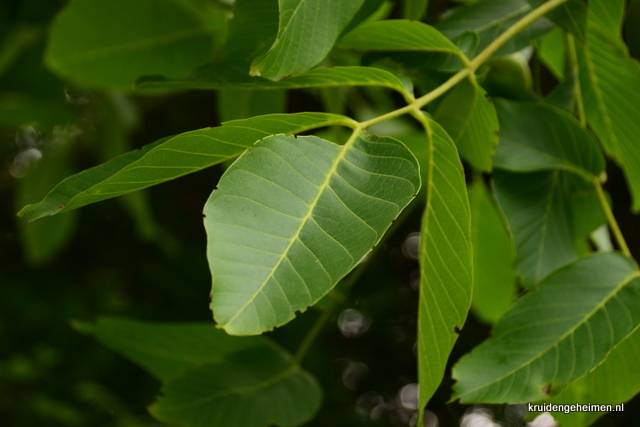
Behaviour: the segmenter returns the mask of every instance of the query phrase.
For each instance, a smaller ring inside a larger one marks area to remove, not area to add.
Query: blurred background
[[[0,8],[0,292],[0,425],[13,427],[40,426],[102,426],[135,427],[160,425],[145,412],[158,393],[159,383],[129,361],[101,346],[97,341],[74,331],[68,324],[74,319],[93,321],[99,315],[123,315],[151,321],[212,321],[209,305],[210,276],[205,255],[206,238],[202,222],[202,207],[224,169],[217,166],[150,189],[31,223],[14,215],[25,204],[37,202],[63,178],[166,136],[218,124],[223,120],[242,116],[241,107],[210,91],[147,95],[91,88],[60,79],[43,64],[49,24],[66,2],[61,0],[2,0]],[[322,383],[325,393],[323,408],[310,426],[409,426],[415,417],[417,385],[415,347],[418,288],[417,252],[420,209],[415,209],[404,224],[390,237],[310,351],[304,364]],[[452,383],[447,377],[429,406],[424,426],[522,426],[525,409],[520,406],[469,407],[447,403]],[[394,108],[396,100],[369,88],[362,91],[293,91],[270,103],[272,111],[324,111],[334,99],[348,99],[357,117]],[[634,218],[629,215],[627,190],[618,169],[610,166],[608,187],[627,240],[639,249]],[[270,335],[286,348],[294,351],[319,312],[312,309]],[[452,362],[487,337],[491,328],[470,317],[451,358]],[[628,412],[606,415],[596,425],[633,425],[631,415],[640,403],[637,398],[626,406]],[[537,91],[556,84],[551,74],[540,67]],[[412,128],[409,121],[387,124],[383,132],[400,133]],[[389,6],[390,17],[400,13],[399,6]]]

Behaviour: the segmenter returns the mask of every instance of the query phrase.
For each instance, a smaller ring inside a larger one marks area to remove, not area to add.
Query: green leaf
[[[473,269],[470,210],[463,169],[454,143],[442,128],[430,119],[425,125],[427,134],[425,143],[429,148],[427,192],[427,200],[421,227],[420,262],[421,270],[418,331],[419,412],[420,414],[442,380],[450,352],[466,319],[472,298],[473,278]]]
[[[518,172],[527,172],[548,169],[563,169],[594,180],[604,171],[604,159],[596,143],[590,135],[575,118],[566,112],[547,104],[538,102],[514,102],[503,100],[494,101],[500,124],[500,142],[494,160],[495,167]]]
[[[606,39],[618,45],[623,51],[627,49],[621,37],[625,6],[626,0],[590,0],[588,17],[587,32],[591,31],[592,27],[596,28],[605,35]]]
[[[608,355],[606,360],[592,372],[568,386],[549,402],[555,404],[596,403],[600,405],[610,404],[614,408],[619,404],[627,401],[640,392],[640,372],[637,368],[637,356],[640,352],[640,329],[636,331],[623,341]],[[560,412],[554,413],[554,417],[564,427],[587,427],[606,412],[573,412],[569,414]]]
[[[477,84],[469,80],[465,80],[460,83],[444,98],[434,116],[435,120],[444,128],[457,145],[461,156],[471,164],[478,171],[490,172],[492,168],[493,158],[498,140],[498,119],[494,106],[485,96],[485,91]]]
[[[233,17],[229,23],[227,39],[223,49],[222,56],[226,62],[237,62],[247,67],[252,60],[266,52],[274,41],[278,31],[278,0],[236,0],[233,6]],[[243,67],[244,73],[248,74],[248,68]]]
[[[456,45],[441,34],[438,30],[422,22],[405,20],[385,20],[363,24],[342,38],[339,43],[340,47],[366,51],[408,51],[443,52],[461,56],[460,51]]]
[[[568,200],[571,207],[570,211],[571,217],[572,232],[575,241],[579,241],[590,235],[593,231],[607,222],[606,217],[599,200],[595,186],[591,183],[586,181],[579,176],[573,174],[563,173],[564,197]]]
[[[138,76],[144,74],[159,74],[177,76],[200,64],[208,61],[212,54],[212,31],[203,20],[191,9],[174,0],[73,0],[56,18],[51,28],[48,47],[45,59],[50,68],[61,75],[89,84],[130,90],[132,81]]]
[[[380,239],[391,223],[416,194],[420,186],[419,168],[416,159],[406,147],[397,140],[364,133],[342,146],[314,137],[289,137],[278,135],[263,139],[236,161],[224,174],[205,206],[205,227],[208,237],[208,257],[213,279],[211,307],[218,325],[234,336],[258,334],[284,324],[294,318],[296,310],[304,310],[325,295],[343,276],[347,274]]]
[[[566,59],[565,36],[561,28],[555,28],[539,39],[537,53],[538,57],[541,61],[558,80],[564,80],[565,76]]]
[[[399,78],[390,72],[377,68],[353,66],[318,68],[297,76],[273,82],[259,77],[249,77],[241,68],[223,63],[211,63],[200,67],[190,73],[186,77],[172,80],[159,76],[146,76],[137,80],[136,87],[142,89],[259,89],[263,90],[292,89],[298,89],[320,87],[359,86],[377,86],[384,87],[405,93],[405,86]]]
[[[575,73],[571,73],[562,81],[544,98],[544,102],[562,110],[572,113],[576,110],[577,105],[576,92],[576,81],[578,76]]]
[[[548,399],[548,393],[560,390],[569,383],[580,378],[604,361],[611,350],[636,331],[640,323],[640,273],[634,261],[617,254],[595,254],[576,261],[553,274],[540,284],[539,289],[524,296],[500,321],[492,331],[492,337],[477,347],[454,367],[453,376],[457,381],[453,398],[459,398],[462,403],[480,402],[487,403],[519,403]]]
[[[585,2],[581,0],[568,0],[547,14],[546,17],[552,20],[553,22],[562,27],[575,36],[577,40],[584,42],[586,38],[587,19],[588,13],[588,8]],[[548,0],[527,0],[532,6],[536,7],[540,6]]]
[[[157,379],[164,380],[180,376],[189,369],[207,364],[223,362],[229,355],[250,348],[268,345],[268,340],[262,337],[251,337],[244,339],[229,336],[210,323],[190,323],[148,322],[116,317],[100,317],[95,324],[80,322],[73,323],[77,330],[94,335],[99,341],[109,348],[120,353],[142,367]]]
[[[94,334],[99,341],[137,363],[163,382],[162,395],[149,409],[157,419],[176,425],[191,427],[268,427],[273,425],[290,426],[299,425],[309,420],[319,408],[322,392],[316,379],[297,365],[289,354],[264,337],[232,337],[217,329],[210,323],[152,323],[112,317],[99,319],[97,324],[75,323],[77,329]]]
[[[274,425],[285,426],[297,426],[309,421],[319,408],[321,400],[321,389],[316,379],[296,365],[287,353],[273,345],[250,348],[235,354],[223,363],[206,365],[189,371],[182,376],[168,381],[163,385],[162,391],[164,395],[150,407],[150,411],[156,418],[169,423],[192,427],[244,427],[248,426],[265,427]]]
[[[415,20],[419,21],[423,19],[426,14],[429,2],[428,0],[404,0],[403,14],[406,19]]]
[[[532,10],[531,6],[524,0],[486,0],[467,7],[462,6],[455,9],[434,27],[439,30],[449,39],[456,38],[464,32],[470,30],[476,31],[480,37],[478,52],[482,50],[516,21]],[[527,46],[530,41],[542,35],[551,29],[553,25],[548,19],[542,18],[508,41],[494,56],[506,54],[518,51]]]
[[[339,35],[351,20],[362,5],[365,0],[353,0],[346,2],[339,0],[279,0],[280,20],[277,38],[267,53],[253,61],[250,74],[256,76],[261,76],[270,80],[279,80],[286,76],[303,72],[320,63],[332,48]]]
[[[563,174],[560,170],[539,172],[527,174],[517,174],[496,170],[494,174],[494,190],[498,201],[507,219],[510,229],[513,234],[517,253],[516,270],[527,286],[537,283],[552,271],[577,257],[572,230],[572,219],[570,202],[564,191]]]
[[[119,156],[103,164],[69,177],[58,184],[41,202],[24,207],[17,215],[30,216],[32,220],[74,209],[154,185],[206,168],[237,156],[257,141],[267,136],[278,133],[293,134],[320,127],[336,125],[352,125],[352,120],[343,116],[321,113],[300,113],[296,114],[277,114],[227,122],[220,127],[201,129],[162,139],[137,150]]]
[[[515,299],[516,294],[515,275],[513,264],[516,255],[514,245],[503,218],[490,194],[482,180],[477,180],[469,187],[469,200],[471,212],[471,239],[473,250],[474,291],[471,309],[483,322],[492,324],[496,323]]]
[[[599,139],[608,155],[614,158],[623,169],[632,194],[632,209],[636,211],[640,210],[640,149],[637,143],[637,135],[640,135],[640,105],[636,100],[640,99],[640,64],[630,57],[621,43],[617,20],[605,20],[616,12],[613,6],[606,16],[596,16],[596,9],[591,11],[588,30],[588,42],[586,48],[579,49],[580,79],[587,122]],[[600,3],[594,2],[590,7],[595,7]],[[611,2],[612,6],[620,2]],[[617,38],[611,39],[614,34]]]

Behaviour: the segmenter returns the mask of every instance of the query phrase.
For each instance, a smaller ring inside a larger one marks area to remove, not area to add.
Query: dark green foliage
[[[640,390],[634,362],[640,357],[640,271],[632,256],[638,250],[627,211],[640,209],[640,67],[637,59],[639,2],[619,0],[470,0],[449,8],[448,2],[360,0],[72,0],[59,9],[42,0],[0,4],[0,135],[12,144],[0,152],[9,168],[0,184],[20,218],[1,232],[6,238],[0,281],[9,285],[0,305],[0,334],[9,342],[0,352],[0,410],[7,425],[77,425],[221,427],[413,425],[473,425],[474,408],[463,416],[467,404],[491,404],[504,424],[526,422],[498,405],[536,402],[618,404],[632,399]],[[69,320],[77,332],[88,334],[148,372],[148,377],[64,327]],[[603,413],[553,413],[563,426],[587,426]],[[40,337],[42,344],[21,344],[16,336]],[[329,334],[326,324],[335,322],[343,336]],[[626,422],[638,417],[629,403]],[[206,310],[208,289],[213,316]]]

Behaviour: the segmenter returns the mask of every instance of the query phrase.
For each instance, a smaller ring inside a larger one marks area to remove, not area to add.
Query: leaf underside
[[[322,113],[298,113],[294,114],[275,114],[225,122],[222,126],[192,131],[164,139],[117,157],[105,163],[69,177],[58,184],[41,202],[25,206],[17,215],[31,217],[31,220],[67,211],[174,179],[187,174],[192,173],[236,157],[259,140],[266,136],[278,133],[294,134],[319,127],[337,125],[350,125],[352,120],[344,116]]]
[[[640,330],[636,330],[633,334],[623,341],[608,355],[606,360],[593,371],[577,381],[570,384],[549,402],[556,404],[574,404],[578,402],[596,402],[602,405],[610,404],[614,407],[619,404],[628,401],[640,391],[640,372],[637,368],[637,356],[640,352]],[[568,414],[560,412],[554,414],[554,418],[564,427],[583,427],[591,424],[606,412],[575,412]]]
[[[272,80],[279,80],[286,76],[303,72],[320,63],[329,52],[340,34],[363,4],[364,0],[352,0],[347,2],[340,0],[279,0],[280,17],[278,34],[274,43],[267,53],[252,62],[250,75],[259,76]]]
[[[492,332],[492,337],[477,347],[454,367],[453,376],[456,381],[454,399],[459,398],[462,403],[484,402],[489,403],[512,403],[531,402],[547,398],[549,392],[557,392],[569,383],[582,377],[605,360],[609,352],[634,332],[640,324],[640,273],[634,261],[617,254],[601,253],[582,258],[552,274],[539,285],[539,289],[526,295],[501,319]]]
[[[421,269],[418,333],[418,363],[420,388],[419,397],[419,413],[424,408],[442,380],[450,352],[466,319],[472,298],[473,276],[470,209],[466,189],[463,169],[454,143],[438,124],[428,120],[425,141],[429,148],[428,179],[425,183],[427,195],[427,202],[422,220],[420,253],[419,257]]]
[[[494,191],[509,224],[510,229],[513,234],[518,256],[516,260],[516,271],[522,278],[525,286],[530,286],[538,282],[555,269],[576,258],[577,254],[572,233],[570,202],[563,190],[563,171],[545,171],[527,174],[516,174],[497,170],[494,174]]]
[[[399,141],[363,133],[352,143],[340,146],[316,137],[288,137],[280,135],[265,138],[237,160],[227,171],[205,205],[205,226],[208,237],[208,257],[213,279],[211,306],[216,320],[228,333],[236,335],[258,334],[286,323],[294,317],[297,310],[304,310],[325,295],[344,275],[348,273],[379,240],[391,223],[416,194],[420,186],[419,167],[411,152]]]

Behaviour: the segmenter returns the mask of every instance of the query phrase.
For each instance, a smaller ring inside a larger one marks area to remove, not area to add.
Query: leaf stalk
[[[443,95],[464,79],[474,74],[477,69],[481,66],[507,42],[534,22],[562,4],[569,0],[550,0],[533,10],[515,23],[493,41],[480,53],[475,58],[469,62],[467,67],[460,70],[440,86],[412,102],[406,106],[374,118],[360,123],[363,129],[378,123],[406,114],[410,114],[417,109],[420,109],[439,97]]]
[[[594,183],[599,200],[608,222],[609,226],[613,233],[615,237],[617,243],[624,255],[631,258],[632,257],[630,251],[613,213],[606,197],[603,190],[601,182],[598,180],[594,180]]]

